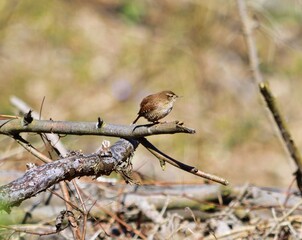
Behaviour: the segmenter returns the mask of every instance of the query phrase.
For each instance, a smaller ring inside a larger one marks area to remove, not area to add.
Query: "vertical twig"
[[[67,154],[67,150],[66,149],[60,140],[57,134],[45,134],[46,138],[53,144],[54,144],[55,148],[58,149],[61,155],[64,156]],[[26,113],[31,110],[30,106],[29,106],[20,99],[14,96],[12,96],[10,100],[12,104],[24,113]],[[35,119],[42,119],[38,112],[33,111],[32,113],[32,117]]]
[[[63,182],[63,181],[59,183],[63,196],[64,196],[65,204],[67,211],[73,212],[73,209],[71,205],[67,203],[71,202],[70,196],[68,190],[66,182]],[[72,216],[68,216],[68,220],[69,220],[71,224],[71,228],[73,235],[74,239],[79,240],[81,239],[81,233],[78,224],[74,219]]]
[[[249,20],[246,7],[245,0],[237,0],[237,5],[240,17],[242,24],[243,32],[247,46],[248,50],[248,54],[250,66],[254,79],[255,80],[257,84],[263,83],[264,81],[259,69],[259,60],[258,56],[255,45],[256,46],[252,33],[253,31],[252,22]]]
[[[264,99],[277,126],[280,134],[285,145],[291,157],[297,165],[297,169],[296,176],[298,187],[302,193],[302,162],[301,155],[297,148],[285,123],[284,119],[270,90],[268,84],[264,81],[261,73],[259,69],[259,59],[257,54],[256,45],[252,34],[253,30],[252,24],[248,17],[246,5],[245,0],[237,0],[237,5],[240,17],[242,24],[243,32],[247,46],[248,50],[248,54],[250,67],[255,81],[258,85],[261,94]]]
[[[87,220],[89,212],[88,212],[82,196],[77,183],[73,178],[72,182],[75,188],[75,190],[79,198],[83,211],[83,220],[82,233],[81,240],[85,240],[86,232],[86,228]]]
[[[59,136],[55,134],[45,134],[46,138],[50,142],[52,147],[57,149],[62,156],[66,155],[67,154],[67,150],[66,149],[59,139]],[[73,209],[69,202],[71,202],[70,195],[67,188],[67,183],[65,182],[60,182],[60,186],[63,196],[64,196],[65,204],[67,210],[72,212]],[[82,235],[77,223],[73,217],[72,216],[68,216],[68,218],[71,224],[71,230],[73,234],[74,239],[82,239],[81,235]],[[18,108],[24,113],[31,111],[30,107],[25,103],[21,100],[16,97],[11,97],[11,100],[12,104]],[[46,159],[42,157],[41,158],[41,154],[38,154],[38,151],[34,151],[34,148],[25,144],[20,141],[17,142],[20,144],[28,150],[29,149],[35,156],[39,156],[39,158],[45,160],[43,161],[49,162],[50,159]],[[31,113],[34,119],[41,119],[41,115],[34,111]],[[76,180],[72,178],[72,182],[76,189]],[[40,108],[40,114],[42,110]],[[87,223],[82,223],[85,224]],[[86,229],[85,227],[84,230]]]

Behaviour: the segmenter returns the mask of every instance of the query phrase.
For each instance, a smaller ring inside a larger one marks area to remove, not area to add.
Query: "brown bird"
[[[134,125],[137,122],[140,117],[144,117],[145,118],[150,122],[156,123],[159,120],[163,118],[169,114],[173,107],[174,103],[178,97],[176,94],[171,91],[163,91],[148,96],[143,99],[140,105],[140,109],[137,117],[133,122]]]

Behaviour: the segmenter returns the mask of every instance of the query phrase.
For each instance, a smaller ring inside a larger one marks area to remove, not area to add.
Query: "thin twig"
[[[143,239],[147,239],[144,235],[143,233],[142,233],[137,229],[133,227],[129,224],[117,216],[114,212],[109,209],[106,208],[99,203],[97,202],[95,202],[95,206],[97,207],[106,214],[112,218],[117,222],[122,225],[129,231],[131,231],[141,238]],[[82,190],[84,195],[89,199],[92,201],[94,201],[94,200],[91,195]]]
[[[51,133],[45,133],[46,137],[59,151],[62,156],[65,156],[67,153],[68,152],[60,140],[59,142],[59,136]],[[31,110],[30,106],[20,99],[14,96],[12,96],[10,100],[13,105],[14,106],[24,113],[24,114],[30,111]],[[39,113],[38,113],[34,111],[32,113],[33,118],[36,119],[42,119],[42,118]]]
[[[264,237],[265,240],[280,224],[282,222],[291,215],[294,211],[298,209],[298,207],[302,205],[302,200],[296,204],[285,214],[280,218],[277,221],[266,234]]]
[[[145,138],[140,138],[139,141],[144,147],[160,160],[165,161],[178,168],[185,171],[200,177],[219,183],[225,185],[229,185],[228,181],[222,178],[202,171],[197,169],[196,167],[190,166],[183,163],[174,159],[162,152],[158,149]]]
[[[84,240],[85,240],[86,231],[86,227],[88,214],[89,212],[87,210],[86,206],[84,202],[79,188],[77,183],[74,178],[72,181],[72,182],[75,188],[77,194],[81,203],[81,205],[83,209],[84,214],[83,215],[83,219],[82,234],[81,239]]]
[[[66,208],[66,210],[72,212],[73,208],[70,204],[69,206],[69,202],[71,202],[71,199],[67,188],[67,184],[65,182],[61,181],[59,184],[62,191],[63,197],[64,195],[64,200]],[[75,240],[76,239],[81,239],[81,235],[80,229],[78,225],[78,224],[73,216],[68,216],[68,219],[71,224],[71,229]]]
[[[47,190],[58,197],[59,198],[69,205],[74,209],[77,211],[78,211],[82,214],[84,214],[84,212],[77,206],[73,203],[67,200],[59,194],[56,192],[48,188]]]
[[[40,152],[28,142],[20,136],[18,135],[14,137],[15,141],[28,151],[30,153],[39,159],[43,162],[45,163],[49,163],[53,160],[47,157],[43,154]]]
[[[44,155],[43,155],[28,142],[18,135],[15,135],[14,139],[22,146],[45,163],[49,163],[53,161]],[[39,113],[32,111],[30,107],[25,103],[21,100],[16,98],[12,99],[12,101],[16,107],[18,107],[24,113],[31,112],[33,118],[40,120],[42,118],[41,114],[43,105],[45,98],[44,96]],[[56,149],[62,156],[66,155],[67,151],[63,144],[60,141],[58,135],[49,133],[50,134],[43,134],[52,147]],[[66,182],[61,181],[59,184],[63,195],[66,208],[68,211],[72,211],[74,207],[71,203],[70,195],[68,191]],[[67,216],[71,224],[71,230],[75,239],[83,239],[80,235],[85,236],[85,232],[81,233],[78,225],[73,216]],[[76,189],[76,181],[72,178],[72,182]]]
[[[267,105],[271,112],[279,130],[285,145],[291,157],[300,171],[302,170],[302,161],[300,153],[293,140],[289,130],[288,129],[282,116],[280,111],[277,106],[276,101],[273,96],[267,84],[262,83],[258,86],[260,87],[260,91],[265,99]]]
[[[240,17],[242,22],[243,30],[248,50],[249,61],[251,70],[255,81],[259,84],[264,82],[261,74],[259,68],[259,61],[255,45],[255,42],[252,34],[253,30],[252,25],[252,21],[248,19],[247,9],[246,7],[245,0],[237,0],[237,5]]]
[[[237,0],[237,5],[239,14],[241,19],[243,30],[244,35],[248,50],[248,54],[250,67],[253,75],[254,81],[258,84],[260,91],[277,126],[280,134],[282,138],[283,142],[287,149],[291,157],[296,164],[298,169],[296,173],[296,178],[298,186],[302,193],[302,160],[301,155],[292,138],[290,132],[286,126],[284,119],[282,116],[276,101],[273,96],[269,88],[268,84],[264,81],[261,73],[259,67],[259,60],[253,35],[253,28],[251,22],[248,17],[246,5],[245,0]]]
[[[0,229],[1,228],[9,230],[20,233],[24,233],[33,235],[44,236],[56,234],[66,229],[69,225],[63,228],[58,231],[57,230],[45,232],[36,232],[28,230],[29,226],[28,225],[18,226],[14,226],[0,225]],[[37,225],[34,225],[33,228],[36,229],[37,229]],[[49,227],[46,228],[49,229]]]

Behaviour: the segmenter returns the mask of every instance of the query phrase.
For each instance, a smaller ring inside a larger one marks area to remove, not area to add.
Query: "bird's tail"
[[[132,124],[135,124],[141,116],[139,114],[135,120],[134,120]]]

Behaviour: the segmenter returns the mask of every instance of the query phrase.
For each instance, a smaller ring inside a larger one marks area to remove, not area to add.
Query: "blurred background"
[[[169,155],[188,164],[194,165],[204,171],[224,177],[233,185],[249,183],[265,186],[286,187],[291,183],[295,169],[280,140],[252,79],[248,64],[247,51],[241,30],[241,25],[235,1],[153,0],[123,0],[53,1],[7,0],[0,2],[0,71],[1,75],[0,114],[19,114],[10,103],[10,97],[14,95],[22,99],[38,112],[45,97],[41,116],[46,119],[77,121],[96,121],[98,116],[108,123],[129,125],[134,119],[139,109],[139,103],[146,95],[163,90],[171,90],[183,97],[177,101],[166,121],[180,120],[197,131],[194,135],[181,134],[156,136],[148,138],[152,143]],[[301,23],[302,19],[301,0],[248,1],[249,13],[257,19],[255,37],[261,60],[261,71],[270,84],[298,147],[302,148],[302,115],[300,111],[302,98],[302,86]],[[202,182],[203,180],[168,165],[164,173],[155,158],[140,145],[133,159],[135,170],[148,180],[176,182]],[[34,158],[8,137],[0,136],[1,169],[25,169],[25,164]],[[90,153],[96,151],[103,139],[108,139],[113,143],[117,139],[87,136],[67,136],[61,139],[68,149]],[[39,138],[31,135],[32,141],[38,147],[44,147]],[[147,122],[141,118],[138,123],[142,124]]]

